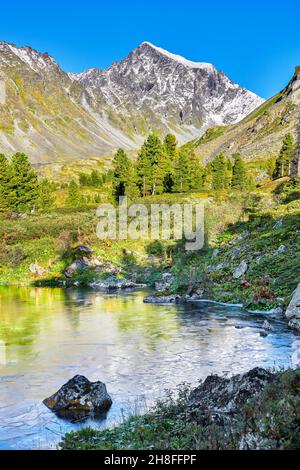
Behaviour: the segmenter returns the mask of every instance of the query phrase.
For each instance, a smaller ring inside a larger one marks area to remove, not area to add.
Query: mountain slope
[[[88,93],[96,101],[105,102],[118,116],[123,116],[131,132],[144,134],[148,132],[154,127],[166,132],[173,131],[177,136],[179,141],[183,143],[195,136],[199,136],[199,131],[216,124],[225,124],[237,122],[263,102],[261,98],[235,84],[224,74],[218,71],[212,64],[191,62],[182,57],[170,53],[147,42],[146,41],[121,62],[115,62],[111,67],[104,71],[95,68],[81,74],[71,74],[72,79],[80,82]]]
[[[297,141],[299,141],[300,118],[300,68],[296,67],[295,73],[286,88],[267,101],[240,122],[234,125],[223,127],[211,128],[207,132],[201,139],[196,140],[193,144],[196,148],[196,152],[202,157],[204,161],[209,161],[218,154],[222,152],[229,156],[239,151],[245,160],[263,160],[277,155],[282,144],[282,141],[286,133],[291,132]]]
[[[81,74],[65,73],[48,53],[42,54],[27,46],[21,48],[0,41],[0,151],[9,155],[17,151],[25,151],[34,163],[46,163],[105,156],[119,146],[135,150],[150,130],[155,128],[163,134],[170,131],[175,133],[181,143],[200,136],[209,125],[234,123],[246,115],[261,103],[262,99],[235,84],[210,64],[190,62],[145,42],[120,63],[116,62],[106,70],[92,69]]]

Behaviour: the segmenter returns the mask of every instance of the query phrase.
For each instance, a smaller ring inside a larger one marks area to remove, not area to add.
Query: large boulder
[[[74,421],[84,419],[90,416],[98,417],[103,416],[110,407],[112,403],[112,400],[107,392],[105,384],[99,381],[95,382],[91,382],[85,377],[80,375],[76,375],[59,389],[58,391],[48,398],[44,399],[43,402],[47,407],[59,416]]]
[[[75,251],[78,253],[88,255],[93,253],[93,249],[86,245],[85,245],[82,244],[75,247]]]
[[[207,377],[203,383],[191,392],[189,399],[189,403],[192,418],[196,420],[199,424],[204,425],[214,422],[223,424],[243,406],[252,397],[264,388],[270,382],[275,379],[276,376],[267,370],[257,367],[244,374],[239,374],[230,378],[213,375]]]
[[[290,303],[285,313],[286,318],[289,320],[289,326],[292,328],[300,331],[300,282],[299,284],[294,292]]]
[[[76,260],[63,271],[64,275],[68,278],[72,278],[74,274],[75,274],[79,271],[81,271],[85,270],[89,268],[89,265],[83,260]]]

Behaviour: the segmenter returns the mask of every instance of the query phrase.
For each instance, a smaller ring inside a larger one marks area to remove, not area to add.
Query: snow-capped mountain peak
[[[161,54],[178,63],[187,67],[198,69],[214,70],[215,68],[212,64],[203,62],[194,62],[187,59],[179,55],[171,53],[164,49],[154,45],[151,43],[146,41],[142,43],[140,47],[147,46],[157,51]]]
[[[235,123],[243,118],[263,102],[261,98],[236,84],[211,64],[203,62],[194,62],[145,41],[120,62],[114,62],[108,69],[91,68],[81,73],[65,73],[52,57],[45,53],[40,53],[28,46],[22,47],[0,41],[0,114],[9,132],[0,131],[0,152],[23,148],[31,154],[35,153],[37,159],[41,159],[41,149],[47,149],[44,159],[51,155],[69,154],[73,158],[77,155],[102,155],[119,146],[133,149],[139,146],[150,131],[155,129],[163,135],[170,132],[174,133],[180,144],[200,137],[209,126]]]

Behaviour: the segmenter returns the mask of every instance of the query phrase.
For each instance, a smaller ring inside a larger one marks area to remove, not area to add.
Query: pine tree
[[[125,195],[132,198],[138,196],[139,194],[138,188],[136,182],[137,177],[136,174],[135,167],[129,159],[126,153],[123,149],[119,149],[116,153],[114,157],[113,164],[113,177],[112,181],[113,193],[115,199],[118,200],[119,197]]]
[[[204,169],[203,178],[203,189],[206,190],[211,190],[212,188],[213,173],[212,166],[212,162],[208,162],[210,163],[207,163]]]
[[[290,168],[291,162],[295,155],[295,151],[296,145],[292,134],[289,133],[285,135],[282,146],[280,152],[276,161],[275,172],[274,176],[278,178],[281,177],[290,175]]]
[[[204,170],[199,157],[196,155],[194,151],[190,151],[192,152],[189,152],[190,162],[190,189],[193,191],[199,191],[204,188],[203,187],[203,180]]]
[[[235,154],[234,156],[233,154],[234,162],[232,172],[232,180],[231,185],[233,189],[242,190],[246,188],[248,184],[248,179],[246,169],[243,161],[240,154]]]
[[[73,180],[72,179],[68,187],[68,192],[66,200],[66,205],[70,207],[78,207],[82,202],[82,196],[81,198],[79,187],[77,183]]]
[[[163,147],[165,152],[168,157],[168,160],[165,165],[169,165],[169,168],[166,170],[164,180],[164,192],[169,193],[173,191],[174,181],[174,169],[177,157],[177,143],[175,135],[170,133],[166,135],[163,143]]]
[[[92,170],[90,177],[90,185],[94,187],[98,187],[102,186],[102,179],[101,175],[98,170],[94,170],[96,169]]]
[[[50,210],[53,206],[55,201],[55,199],[53,195],[53,189],[51,184],[47,178],[45,178],[38,182],[38,191],[36,207],[40,210],[44,212],[46,212]]]
[[[16,153],[12,158],[8,173],[9,179],[7,186],[7,205],[9,208],[18,212],[23,211],[27,212],[34,209],[36,205],[38,196],[38,180],[37,175],[30,163],[27,156],[23,153]]]
[[[163,166],[161,160],[163,157],[163,147],[159,137],[152,132],[144,143],[139,153],[136,166],[139,187],[142,195],[145,196],[149,194],[154,195],[161,187],[165,176],[163,173]]]
[[[7,208],[7,195],[9,176],[8,174],[9,170],[9,164],[7,159],[4,154],[0,154],[0,210],[3,210]]]
[[[166,152],[170,157],[171,159],[171,161],[175,161],[175,159],[177,155],[177,143],[175,135],[171,134],[167,134],[165,137],[163,145]]]
[[[181,149],[178,156],[175,164],[174,175],[174,192],[185,192],[189,191],[191,184],[191,168],[190,161],[188,153],[186,149]]]
[[[217,190],[222,190],[227,189],[229,185],[228,170],[228,163],[224,155],[225,154],[221,154],[217,156],[216,156],[214,160],[212,162],[212,189]]]

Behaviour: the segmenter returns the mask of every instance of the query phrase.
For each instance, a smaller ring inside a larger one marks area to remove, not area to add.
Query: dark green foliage
[[[170,157],[172,162],[174,162],[177,155],[177,144],[176,137],[172,134],[167,134],[164,140],[164,147],[165,151]]]
[[[274,176],[277,178],[290,175],[290,168],[291,162],[295,155],[295,148],[296,148],[294,139],[292,134],[288,133],[284,138],[282,146],[278,157],[276,161]]]
[[[223,190],[227,189],[230,185],[230,181],[231,177],[229,168],[228,161],[223,154],[219,154],[212,162],[212,189],[217,190]]]
[[[91,174],[84,173],[80,173],[79,176],[79,184],[82,186],[89,186],[98,188],[102,187],[103,183],[103,177],[98,170],[92,170]]]
[[[138,188],[136,184],[136,175],[134,166],[123,149],[119,149],[116,153],[114,157],[113,164],[113,178],[112,183],[113,191],[113,195],[116,201],[121,196],[134,197],[138,195]]]
[[[73,180],[69,184],[68,188],[68,192],[66,200],[66,205],[70,207],[74,207],[78,206],[83,202],[82,197],[80,193],[78,184]]]
[[[279,197],[280,202],[287,204],[293,201],[298,200],[300,199],[300,178],[296,179],[290,180],[281,184],[276,188],[275,192]]]
[[[232,177],[231,186],[234,190],[235,189],[241,190],[246,188],[247,186],[247,175],[245,166],[240,154],[236,154],[232,157],[234,158],[234,162],[232,170]]]
[[[0,210],[6,209],[7,207],[7,194],[9,177],[8,172],[9,168],[9,164],[4,154],[0,154]]]
[[[204,170],[199,157],[196,155],[194,151],[190,151],[189,155],[190,157],[190,189],[193,191],[199,191],[203,189],[203,178]]]
[[[36,205],[38,209],[44,212],[46,212],[50,210],[54,205],[55,199],[53,195],[53,188],[54,190],[53,184],[50,183],[48,179],[45,178],[40,181],[39,180],[37,191],[37,200]]]
[[[163,192],[164,180],[166,175],[167,165],[166,160],[167,162],[166,154],[164,151],[163,146],[158,136],[153,133],[152,132],[144,143],[139,153],[136,166],[137,170],[138,185],[142,196],[159,194]]]
[[[191,168],[189,155],[187,150],[181,149],[178,156],[175,164],[174,175],[174,191],[182,193],[182,192],[186,192],[190,190],[191,180]]]
[[[27,212],[36,208],[38,196],[38,180],[37,175],[30,163],[27,156],[23,153],[16,153],[12,158],[8,171],[8,180],[4,187],[6,202],[7,207],[17,212]]]

